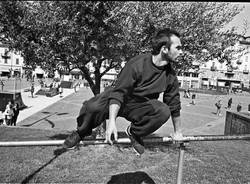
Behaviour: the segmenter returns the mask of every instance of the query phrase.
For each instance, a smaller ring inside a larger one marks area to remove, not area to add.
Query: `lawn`
[[[80,146],[73,150],[63,151],[58,146],[8,147],[1,147],[0,152],[0,161],[1,165],[0,170],[0,182],[3,183],[119,183],[129,184],[150,183],[150,184],[157,183],[176,183],[176,176],[179,148],[175,145],[171,144],[153,145],[147,144],[145,153],[141,156],[136,156],[129,145],[100,146],[90,145]],[[194,142],[190,143],[186,146],[183,176],[183,183],[188,183],[192,184],[196,183],[209,184],[221,183],[230,184],[250,184],[250,145],[249,141],[228,141],[224,142],[216,141],[214,142]],[[15,140],[40,140],[61,139],[65,138],[68,132],[23,128],[16,128],[0,127],[0,141]]]
[[[103,146],[91,145],[80,146],[75,149],[65,151],[56,146],[10,147],[1,147],[0,150],[0,183],[103,183],[107,184],[116,183],[121,184],[162,183],[175,184],[176,180],[178,157],[179,152],[178,145],[168,144],[157,144],[153,145],[147,144],[145,153],[139,157],[135,155],[130,145],[117,145],[111,146],[107,145]],[[215,141],[213,142],[191,142],[186,147],[183,174],[183,183],[188,184],[250,184],[250,141]],[[75,117],[82,103],[82,97],[88,95],[80,92],[71,97],[67,97],[54,105],[46,108],[32,116],[29,121],[23,121],[23,124],[29,124],[37,119],[40,121],[34,127],[24,128],[26,126],[14,127],[8,127],[0,126],[0,141],[49,140],[60,140],[65,139],[70,132],[68,127],[75,127],[75,124],[69,126],[67,123],[75,122]],[[226,108],[225,107],[229,96],[220,96],[223,101],[223,116],[219,117],[214,114],[215,110],[214,104],[218,97],[209,95],[199,94],[197,96],[196,105],[190,105],[190,99],[182,99],[182,121],[185,135],[203,134],[223,134],[224,121]],[[243,104],[243,110],[246,110],[250,96],[233,96],[233,104],[232,109],[236,109],[236,105],[240,100]],[[157,132],[161,135],[168,135],[172,130],[172,123],[168,122]],[[60,115],[51,116],[44,120],[41,118],[48,115],[41,112],[53,113],[56,109]],[[121,126],[117,128],[121,131],[126,127]],[[53,129],[48,122],[55,123]],[[71,105],[70,109],[67,107]]]

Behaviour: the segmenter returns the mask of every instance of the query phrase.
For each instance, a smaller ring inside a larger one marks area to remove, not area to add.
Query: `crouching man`
[[[136,56],[126,63],[126,64],[118,76],[115,86],[106,90],[100,94],[84,102],[77,119],[77,130],[67,137],[63,145],[64,148],[70,148],[76,145],[87,136],[91,135],[92,130],[108,119],[106,130],[106,142],[113,144],[111,137],[113,133],[115,141],[118,137],[116,123],[116,118],[120,115],[132,123],[127,127],[126,132],[136,153],[139,154],[144,154],[144,147],[143,138],[159,129],[171,116],[174,128],[174,132],[172,136],[174,140],[178,140],[182,139],[180,112],[181,107],[178,80],[174,70],[171,65],[182,52],[182,47],[179,33],[173,30],[167,28],[157,32],[152,41],[152,53],[149,53]],[[157,100],[163,91],[163,102]]]

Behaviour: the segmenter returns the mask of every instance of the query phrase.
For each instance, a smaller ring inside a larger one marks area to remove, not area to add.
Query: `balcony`
[[[249,70],[243,70],[243,74],[248,74],[249,72]]]

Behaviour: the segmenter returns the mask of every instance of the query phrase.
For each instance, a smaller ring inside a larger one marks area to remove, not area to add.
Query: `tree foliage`
[[[26,64],[31,66],[40,65],[46,70],[53,68],[65,67],[69,70],[76,68],[80,68],[95,95],[100,92],[100,85],[101,77],[112,68],[119,68],[122,61],[126,61],[133,56],[137,54],[150,51],[151,38],[157,29],[167,27],[173,28],[180,32],[182,36],[183,49],[185,54],[174,64],[176,69],[183,70],[191,67],[192,61],[197,60],[202,62],[208,59],[225,56],[225,49],[229,46],[234,44],[238,36],[233,29],[226,32],[221,32],[222,28],[233,19],[233,17],[239,13],[241,9],[235,5],[233,6],[228,3],[204,2],[173,2],[127,1],[123,2],[115,1],[6,1],[0,3],[0,17],[1,15],[0,26],[1,38],[9,42],[12,49],[22,51]],[[91,62],[94,67],[94,79],[92,78],[88,66]],[[108,61],[109,65],[103,65],[103,61]],[[205,49],[209,52],[205,53],[201,51]],[[104,68],[103,72],[100,67]]]

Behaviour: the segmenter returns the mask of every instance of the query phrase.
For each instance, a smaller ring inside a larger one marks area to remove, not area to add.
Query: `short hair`
[[[172,37],[170,36],[176,35],[174,36],[180,37],[180,35],[176,30],[168,28],[164,28],[166,29],[159,30],[155,35],[152,40],[152,54],[155,55],[159,54],[161,47],[165,45],[165,47],[166,45],[169,49],[172,43],[170,38]]]

